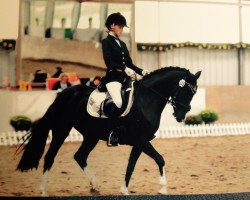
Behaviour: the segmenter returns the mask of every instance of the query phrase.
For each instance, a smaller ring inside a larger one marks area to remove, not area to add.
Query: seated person
[[[33,78],[32,82],[37,83],[42,83],[46,82],[47,74],[45,71],[41,70],[36,70],[34,74],[34,80]]]
[[[81,84],[81,82],[78,76],[75,72],[71,72],[73,73],[68,73],[69,81],[70,84],[71,82],[71,85],[77,85]]]
[[[92,87],[96,87],[100,84],[101,78],[100,76],[95,76],[94,78],[90,78],[90,80],[85,84]]]
[[[52,90],[56,90],[60,89],[62,90],[67,88],[71,86],[71,84],[69,82],[69,78],[67,74],[63,73],[61,73],[59,78],[60,80],[54,84]]]
[[[46,86],[46,80],[48,76],[46,72],[42,70],[36,70],[33,76],[34,76],[33,80],[31,81],[32,83],[32,87],[40,87],[45,88]]]
[[[85,85],[89,82],[90,78],[80,78],[80,83],[84,85]]]
[[[56,66],[57,71],[55,73],[52,77],[53,78],[58,78],[60,75],[61,74],[63,73],[62,68],[58,66],[57,68]]]

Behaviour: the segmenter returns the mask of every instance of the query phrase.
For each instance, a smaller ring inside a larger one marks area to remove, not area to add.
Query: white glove
[[[143,70],[142,73],[143,76],[147,75],[148,74],[149,74],[148,70]]]
[[[127,67],[125,68],[125,72],[128,76],[132,77],[133,75],[134,77],[135,71]]]

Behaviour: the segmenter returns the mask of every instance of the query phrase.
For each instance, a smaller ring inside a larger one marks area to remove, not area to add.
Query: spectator
[[[56,66],[57,71],[55,73],[52,77],[53,78],[58,78],[60,75],[61,74],[63,73],[62,68],[58,66],[57,68]]]
[[[78,73],[73,72],[72,73],[68,73],[69,81],[71,84],[72,85],[77,85],[81,84],[81,82],[77,74]]]
[[[35,83],[45,83],[47,78],[47,73],[45,71],[38,69],[40,70],[36,70],[34,74],[34,78],[32,82]]]
[[[101,78],[100,76],[95,76],[95,77],[90,79],[86,84],[87,85],[92,87],[96,87],[100,84]]]
[[[67,88],[71,86],[71,84],[69,82],[69,78],[67,74],[63,73],[61,73],[59,78],[60,80],[54,84],[52,89],[55,90],[61,89],[62,90]]]
[[[84,85],[87,85],[90,80],[90,78],[80,78],[80,83]]]

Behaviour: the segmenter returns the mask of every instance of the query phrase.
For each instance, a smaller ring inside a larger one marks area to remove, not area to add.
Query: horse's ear
[[[201,71],[199,71],[195,74],[196,80],[200,77],[201,73]]]

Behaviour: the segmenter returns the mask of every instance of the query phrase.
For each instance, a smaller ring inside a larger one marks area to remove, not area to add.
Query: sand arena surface
[[[210,137],[196,138],[162,139],[155,139],[152,143],[154,146],[164,158],[167,164],[166,171],[168,182],[168,190],[169,194],[197,194],[246,192],[250,192],[250,134],[243,136]],[[89,191],[89,183],[83,172],[73,159],[74,154],[80,146],[80,143],[64,143],[59,152],[49,175],[49,179],[47,185],[47,191],[50,196],[68,196],[91,195]],[[108,148],[104,142],[100,141],[89,157],[88,161],[89,167],[96,176],[98,180],[101,195],[115,195],[120,194],[119,189],[123,180],[131,147],[127,146],[123,146]],[[20,155],[14,157],[15,147],[8,147],[0,146],[0,196],[39,196],[40,194],[38,189],[42,172],[43,160],[41,160],[38,170],[35,170],[24,173],[15,171]],[[147,156],[142,154],[137,164],[129,186],[129,191],[133,194],[137,195],[142,194],[157,194],[159,187],[159,173],[158,168],[154,161]]]

